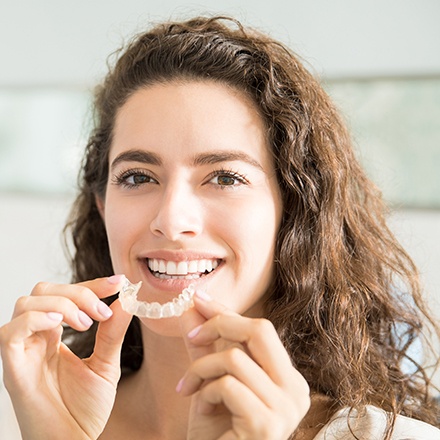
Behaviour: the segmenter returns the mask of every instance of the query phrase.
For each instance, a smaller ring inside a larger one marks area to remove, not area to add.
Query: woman
[[[438,438],[438,407],[430,394],[430,383],[422,367],[408,373],[401,368],[413,339],[422,335],[422,320],[435,325],[424,308],[414,266],[386,227],[380,195],[361,170],[353,154],[347,132],[325,93],[292,53],[278,43],[231,20],[219,18],[197,18],[186,22],[162,24],[139,36],[125,49],[97,92],[95,127],[86,150],[81,186],[69,227],[75,249],[72,285],[37,284],[30,296],[18,300],[12,321],[0,330],[6,385],[12,399],[24,439],[74,438],[79,439],[247,439]],[[175,298],[192,283],[195,287],[194,306],[180,317],[161,319],[135,318],[123,311],[116,295],[126,281],[143,282],[138,300],[163,304]],[[64,333],[67,346],[61,343],[62,321],[71,327]]]

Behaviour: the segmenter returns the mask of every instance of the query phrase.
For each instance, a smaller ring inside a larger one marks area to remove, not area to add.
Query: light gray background
[[[288,0],[266,0],[185,2],[168,0],[153,1],[131,0],[75,0],[0,0],[0,89],[16,93],[48,91],[86,92],[104,73],[106,58],[122,41],[149,22],[175,17],[185,17],[200,13],[228,13],[281,39],[303,57],[311,70],[325,79],[384,77],[440,77],[440,0]],[[68,279],[68,271],[60,244],[60,234],[72,197],[70,192],[50,193],[7,192],[0,189],[0,326],[9,319],[16,297],[27,294],[38,280],[64,281]],[[434,308],[440,289],[440,211],[429,210],[398,210],[389,221],[419,265]],[[52,173],[34,152],[36,172]],[[82,127],[84,116],[72,109],[71,117],[76,127]],[[17,164],[16,178],[26,179]]]

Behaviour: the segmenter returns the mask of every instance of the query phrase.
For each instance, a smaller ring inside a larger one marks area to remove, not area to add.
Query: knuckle
[[[235,392],[236,384],[236,379],[232,376],[228,374],[223,376],[220,380],[222,388],[228,393],[233,393]]]
[[[14,316],[18,314],[22,311],[26,309],[26,306],[29,301],[29,296],[22,296],[18,298],[15,304],[14,311]]]
[[[48,282],[40,281],[42,282],[38,282],[33,288],[31,292],[31,295],[37,296],[41,295],[45,295],[44,294],[48,287],[49,283]]]
[[[256,331],[263,334],[271,333],[275,332],[275,328],[271,321],[267,319],[263,318],[258,318],[253,320],[253,324],[255,328],[255,332]]]
[[[225,352],[224,355],[226,358],[226,362],[230,370],[234,370],[241,365],[244,353],[241,349],[235,346]]]

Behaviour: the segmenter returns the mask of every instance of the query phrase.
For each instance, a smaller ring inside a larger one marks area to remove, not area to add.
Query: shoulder
[[[373,406],[367,406],[359,418],[356,411],[350,412],[349,408],[345,408],[337,412],[327,424],[323,427],[314,440],[354,440],[353,431],[359,439],[366,440],[371,440],[382,439],[387,425],[388,416],[386,412]],[[391,438],[393,440],[440,440],[440,430],[428,424],[418,420],[399,415],[396,420],[393,432]]]
[[[0,380],[0,439],[17,440],[21,439],[21,435],[15,415],[12,404],[8,395],[3,385]]]

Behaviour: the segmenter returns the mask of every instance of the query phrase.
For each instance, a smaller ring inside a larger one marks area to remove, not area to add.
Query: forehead
[[[117,112],[113,135],[112,150],[119,150],[123,148],[138,148],[144,146],[150,148],[164,148],[173,145],[177,147],[191,146],[191,148],[210,148],[223,149],[239,148],[262,150],[254,153],[268,154],[265,124],[255,105],[246,94],[218,82],[187,82],[158,83],[140,89],[131,96]]]

